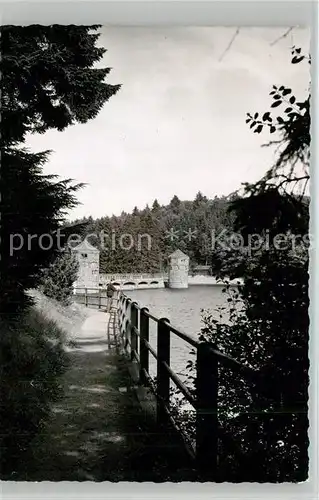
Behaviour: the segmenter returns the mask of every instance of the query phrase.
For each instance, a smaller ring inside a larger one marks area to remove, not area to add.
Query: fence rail
[[[209,342],[201,342],[170,323],[169,319],[156,317],[145,307],[141,307],[119,290],[117,304],[117,318],[119,335],[126,353],[132,362],[137,363],[140,382],[150,387],[155,394],[157,403],[156,413],[159,424],[165,424],[168,418],[175,424],[170,411],[171,403],[170,381],[171,381],[194,409],[196,413],[195,447],[191,447],[187,443],[187,448],[195,460],[199,469],[211,478],[216,478],[218,471],[218,442],[221,437],[218,421],[218,369],[222,366],[240,375],[246,380],[260,385],[261,379],[260,373],[242,364],[235,359],[219,351],[216,345]],[[194,395],[174,371],[171,366],[170,360],[171,352],[170,343],[172,334],[193,347],[196,352],[196,390]],[[87,306],[106,307],[107,303],[106,289],[88,288],[77,288],[75,296],[79,302]],[[150,320],[157,325],[156,350],[150,344]],[[156,361],[156,384],[150,374],[150,354]]]
[[[82,288],[78,287],[74,289],[74,297],[75,301],[86,306],[87,307],[92,306],[97,307],[100,309],[107,306],[107,294],[106,289],[100,288]]]
[[[118,321],[120,333],[124,341],[124,347],[131,360],[138,361],[140,381],[151,387],[156,396],[157,402],[157,419],[159,424],[165,423],[170,415],[170,384],[171,380],[196,411],[196,443],[193,455],[200,470],[209,472],[210,477],[217,477],[218,457],[217,449],[219,436],[218,421],[218,370],[219,364],[237,372],[248,379],[258,380],[259,373],[234,359],[220,352],[214,344],[207,342],[201,342],[172,325],[167,318],[159,318],[151,314],[147,307],[142,307],[120,292],[118,304]],[[171,334],[177,336],[196,349],[196,394],[195,397],[170,366],[170,344]],[[150,319],[157,324],[157,350],[153,349],[149,342],[150,326]],[[154,387],[149,370],[149,357],[150,353],[157,361],[156,384]]]

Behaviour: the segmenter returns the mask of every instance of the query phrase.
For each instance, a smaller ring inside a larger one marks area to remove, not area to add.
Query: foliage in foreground
[[[47,267],[56,253],[56,232],[64,218],[66,211],[76,205],[76,193],[81,186],[73,184],[71,180],[58,181],[54,175],[44,175],[42,170],[48,156],[46,152],[35,154],[22,149],[13,148],[2,152],[2,171],[1,182],[3,187],[2,196],[3,205],[1,223],[1,279],[2,291],[0,301],[0,312],[5,313],[15,313],[20,311],[30,302],[26,296],[25,291],[32,288],[36,288],[43,268]]]
[[[248,467],[252,471],[250,475],[254,480],[273,481],[305,481],[308,474],[308,359],[309,299],[308,294],[309,204],[308,199],[304,197],[309,179],[310,139],[310,94],[302,101],[298,101],[290,89],[284,86],[274,86],[270,93],[272,98],[271,111],[284,108],[282,115],[275,118],[271,112],[263,114],[262,122],[268,124],[273,132],[277,131],[279,148],[278,159],[261,180],[253,185],[245,185],[245,197],[235,201],[232,206],[236,214],[235,227],[243,236],[247,245],[249,235],[268,233],[270,244],[269,248],[265,245],[246,256],[245,264],[242,268],[245,280],[240,292],[245,308],[226,330],[225,340],[220,340],[220,345],[226,352],[260,371],[261,379],[257,385],[244,393],[250,397],[247,415],[238,415],[240,425],[236,434],[236,419],[230,426],[231,435],[242,433],[241,442],[242,451],[241,473],[247,476]],[[297,64],[310,58],[301,55],[301,50],[293,47],[291,64]],[[210,335],[218,337],[218,330],[226,326],[211,324]],[[258,134],[263,127],[248,117],[248,121]],[[231,395],[231,380],[225,381],[226,394]],[[242,405],[238,397],[238,391],[232,391],[233,399],[237,400],[239,410]],[[238,469],[235,459],[232,466]]]
[[[50,403],[59,395],[58,376],[64,371],[66,360],[62,347],[61,333],[52,322],[46,320],[29,308],[33,301],[27,293],[29,289],[38,287],[42,270],[50,265],[58,247],[57,232],[63,222],[68,211],[77,204],[76,193],[81,186],[68,179],[60,180],[54,175],[44,175],[43,166],[48,158],[49,151],[34,153],[25,148],[27,136],[32,133],[44,133],[51,129],[62,131],[75,123],[85,123],[96,116],[103,106],[119,89],[119,85],[110,85],[105,81],[110,69],[96,67],[106,50],[96,45],[99,35],[97,26],[30,25],[26,26],[1,26],[1,55],[0,68],[2,88],[1,99],[1,189],[2,197],[1,230],[1,286],[0,305],[1,397],[0,421],[1,429],[1,469],[3,477],[12,478],[32,437],[48,415]]]
[[[215,257],[215,272],[222,280],[226,277],[244,277],[244,284],[235,290],[227,286],[230,321],[226,321],[207,311],[203,316],[204,323],[199,339],[215,343],[219,350],[258,372],[257,378],[250,381],[221,366],[219,368],[219,481],[297,482],[306,481],[308,474],[308,330],[309,326],[308,267],[308,212],[309,202],[304,195],[309,177],[310,116],[309,111],[310,96],[303,102],[298,102],[290,89],[283,86],[272,90],[270,94],[273,98],[272,109],[278,108],[288,95],[289,102],[284,114],[276,119],[267,111],[258,122],[258,112],[246,119],[259,134],[265,124],[279,133],[279,159],[260,181],[253,185],[246,185],[244,195],[233,202],[232,206],[235,216],[234,228],[241,236],[245,245],[235,252],[225,247]],[[194,391],[195,360],[191,358],[187,365],[190,388]],[[294,48],[292,64],[303,61]],[[191,437],[195,428],[191,424],[186,431]],[[263,245],[256,244],[257,236],[263,240]]]
[[[13,480],[17,477],[25,453],[33,438],[43,424],[50,413],[50,405],[61,396],[60,377],[65,371],[68,365],[68,357],[64,350],[65,338],[64,332],[53,321],[49,320],[32,308],[20,315],[13,317],[4,316],[0,317],[1,386],[0,424],[1,470],[2,479]]]

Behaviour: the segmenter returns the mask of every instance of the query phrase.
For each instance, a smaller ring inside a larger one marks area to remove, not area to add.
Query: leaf
[[[277,122],[280,124],[284,123],[284,119],[280,116],[277,117]]]
[[[271,108],[273,108],[277,107],[282,104],[282,101],[276,100],[278,101],[276,101],[271,104]]]
[[[270,133],[274,133],[276,131],[276,127],[272,125],[270,128]]]
[[[284,97],[285,96],[291,93],[292,92],[290,88],[286,88],[282,93]]]
[[[258,126],[255,131],[255,133],[261,133],[263,129],[263,125],[261,124],[259,125]]]
[[[292,64],[297,64],[302,61],[305,57],[306,56],[294,56],[291,61]]]
[[[304,102],[298,102],[296,103],[300,110],[307,108],[307,104]]]
[[[265,112],[262,118],[265,122],[266,120],[269,121],[271,120],[270,114],[269,112]]]
[[[293,104],[294,104],[296,100],[295,96],[291,96],[291,98],[289,100],[290,103]]]
[[[281,97],[281,96],[277,94],[273,96],[273,99],[277,100],[282,98]]]
[[[289,113],[294,110],[293,109],[293,108],[289,107],[285,109],[285,113]]]

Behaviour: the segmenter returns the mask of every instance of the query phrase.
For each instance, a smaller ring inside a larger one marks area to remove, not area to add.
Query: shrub
[[[76,257],[67,251],[64,251],[55,258],[48,268],[44,270],[39,288],[48,297],[54,299],[60,302],[64,305],[70,304],[73,293],[73,285],[77,278],[78,270],[79,266]]]
[[[64,350],[65,334],[53,321],[47,319],[32,308],[28,311],[16,317],[4,316],[0,318],[1,382],[0,430],[1,462],[1,479],[16,479],[23,459],[23,455],[30,445],[33,437],[41,427],[50,413],[50,406],[52,402],[57,400],[62,394],[59,378],[64,372],[68,365],[68,357]]]

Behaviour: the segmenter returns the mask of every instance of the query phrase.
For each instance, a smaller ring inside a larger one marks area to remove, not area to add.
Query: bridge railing
[[[133,274],[127,273],[123,274],[115,273],[116,274],[109,273],[107,274],[101,273],[100,277],[102,280],[107,282],[110,281],[114,282],[119,281],[140,281],[144,279],[148,280],[153,279],[163,279],[167,278],[167,273],[158,273],[150,274],[144,273],[138,274],[140,273]]]
[[[172,380],[175,385],[194,409],[196,413],[196,443],[194,449],[188,449],[196,460],[198,468],[203,471],[207,471],[210,477],[217,477],[219,429],[218,420],[218,369],[220,364],[252,381],[259,382],[260,373],[240,363],[236,360],[220,352],[214,344],[207,342],[201,342],[172,325],[167,318],[159,318],[150,313],[147,307],[141,307],[121,292],[118,303],[118,317],[120,334],[122,335],[125,351],[132,361],[138,362],[140,382],[151,387],[156,397],[157,405],[157,419],[159,424],[165,423],[168,418],[174,422],[170,410],[171,400],[170,381]],[[170,343],[172,335],[177,336],[195,349],[196,353],[196,396],[192,393],[170,366],[170,358],[171,354]],[[150,331],[150,320],[157,324],[157,350],[151,346],[149,337]],[[157,366],[155,384],[149,372],[149,365],[150,355],[155,358]]]

